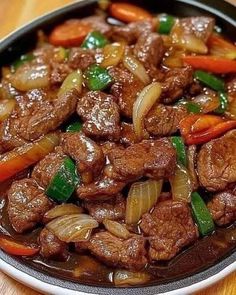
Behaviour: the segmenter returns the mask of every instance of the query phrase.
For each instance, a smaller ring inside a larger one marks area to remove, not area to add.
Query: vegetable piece
[[[136,135],[139,140],[141,140],[144,138],[149,136],[144,128],[144,124],[143,121],[145,117],[155,103],[159,100],[161,93],[161,84],[157,82],[153,82],[144,88],[138,96],[138,97],[134,103],[133,108],[133,120],[134,130]]]
[[[87,85],[90,90],[94,90],[94,91],[98,90],[102,90],[106,88],[111,84],[113,80],[111,76],[106,69],[103,68],[97,65],[92,65],[86,70],[85,75],[87,81]]]
[[[150,79],[142,63],[138,61],[135,57],[129,54],[130,55],[126,55],[123,60],[124,66],[132,73],[137,77],[146,85],[150,82]]]
[[[75,214],[79,214],[83,212],[83,210],[82,208],[70,203],[71,204],[64,204],[58,205],[53,208],[47,212],[46,212],[44,216],[44,220],[48,220],[55,219],[55,218],[67,215]]]
[[[217,34],[213,34],[209,37],[208,41],[208,45],[209,49],[211,55],[217,56],[221,56],[230,59],[236,59],[236,46],[233,44],[227,41]]]
[[[188,171],[183,165],[179,164],[178,164],[176,168],[175,173],[170,179],[171,188],[172,192],[172,196],[174,200],[182,201],[187,202],[191,202],[192,185],[190,176]]]
[[[183,57],[183,61],[188,64],[192,66],[193,68],[208,71],[213,73],[220,74],[232,73],[236,72],[236,61],[227,59],[227,58],[212,56],[207,56],[197,55],[195,56],[187,56]]]
[[[75,20],[71,21],[68,21],[62,24],[63,25],[56,26],[49,36],[49,42],[54,45],[57,46],[61,46],[65,47],[76,46],[81,45],[84,39],[92,29],[90,25],[84,23],[79,20]]]
[[[124,270],[119,270],[115,271],[113,279],[115,286],[134,286],[147,283],[150,279],[150,275],[148,273],[142,272],[135,272]]]
[[[179,136],[174,136],[170,138],[172,139],[171,140],[172,144],[175,148],[177,153],[177,158],[178,162],[185,166],[187,165],[187,163],[186,152],[184,143],[181,137]]]
[[[160,195],[162,188],[163,181],[161,180],[158,181],[154,180],[148,180],[146,181],[133,183],[130,188],[127,200],[126,207],[126,212],[125,223],[128,224],[133,224],[138,223],[138,222],[143,214],[147,212],[154,206],[158,199]]]
[[[188,112],[189,113],[193,113],[197,114],[201,112],[201,107],[196,103],[191,101],[181,100],[179,101],[178,101],[177,105],[180,105],[185,107]]]
[[[38,253],[39,252],[39,248],[34,247],[25,245],[19,242],[15,241],[11,238],[7,236],[1,235],[0,236],[0,248],[7,253],[11,255],[24,256],[32,256]]]
[[[76,171],[76,167],[73,161],[68,157],[66,157],[63,162],[60,168],[51,181],[46,191],[46,194],[50,197],[56,201],[61,202],[65,202],[70,198],[76,187],[78,185],[80,181]]]
[[[19,56],[21,57],[15,61],[11,66],[12,71],[14,72],[23,64],[27,62],[31,61],[35,58],[33,54],[29,53],[27,54]]]
[[[110,14],[114,17],[122,21],[127,23],[132,22],[138,21],[146,19],[152,19],[152,15],[147,11],[140,7],[127,3],[112,3],[110,6]]]
[[[204,236],[210,233],[214,230],[214,223],[210,213],[206,205],[200,195],[196,192],[194,192],[193,194],[192,192],[191,205],[194,217],[199,229],[200,233]]]
[[[5,100],[0,100],[0,122],[1,122],[8,118],[13,110],[16,104],[16,100],[14,99],[3,99]]]
[[[93,218],[89,215],[85,214],[69,214],[71,215],[67,215],[56,218],[49,222],[46,226],[47,229],[51,231],[54,235],[56,235],[58,239],[67,243],[74,242],[85,241],[89,239],[92,229],[98,227],[98,222]]]
[[[55,52],[54,57],[56,60],[56,61],[61,62],[67,59],[68,59],[69,55],[69,49],[67,49],[63,47],[57,47],[59,48],[55,48]]]
[[[81,70],[77,70],[69,74],[63,82],[58,93],[58,96],[62,96],[63,95],[67,92],[73,89],[75,89],[80,93],[82,90],[82,86],[83,78]]]
[[[54,147],[59,144],[59,136],[55,133],[50,133],[44,137],[37,142],[27,144],[15,149],[12,151],[2,155],[0,162],[0,181],[3,181],[9,178],[28,167],[42,159],[49,153],[53,151]]]
[[[73,272],[74,277],[79,278],[89,274],[91,276],[97,275],[95,276],[97,277],[104,277],[104,275],[107,275],[107,268],[92,257],[90,256],[85,255],[81,256],[81,254],[78,258],[78,263],[76,267]]]
[[[104,47],[103,52],[104,58],[101,64],[102,67],[106,68],[112,66],[116,66],[121,60],[123,56],[125,49],[125,43],[121,42],[116,42],[118,43],[108,44]]]
[[[105,11],[106,10],[107,10],[110,5],[110,0],[98,0],[98,4],[99,8]]]
[[[77,132],[81,131],[82,127],[82,123],[80,122],[75,122],[71,124],[66,128],[66,132]]]
[[[114,235],[118,237],[123,239],[127,239],[129,238],[131,234],[130,233],[125,226],[125,225],[120,223],[116,221],[105,219],[103,222],[104,225],[107,230]]]
[[[212,112],[219,107],[220,101],[219,103],[219,99],[215,93],[208,92],[208,93],[201,94],[193,98],[192,101],[198,105],[201,109],[201,112],[206,113]]]
[[[222,92],[221,92],[217,95],[219,96],[219,101],[220,103],[219,107],[215,110],[215,113],[220,114],[226,113],[224,112],[227,110],[228,106],[228,97],[226,93]]]
[[[10,75],[9,80],[12,85],[12,86],[21,91],[27,91],[33,89],[46,87],[48,86],[50,82],[49,75],[49,67],[50,66],[41,64],[42,65],[30,65],[26,64],[18,68],[14,74]]]
[[[175,18],[173,16],[166,14],[160,14],[158,17],[158,24],[157,29],[158,33],[163,34],[169,34],[175,22]]]
[[[199,70],[197,70],[196,72],[195,70],[194,76],[196,79],[200,81],[204,84],[217,91],[224,91],[225,87],[224,82],[222,79],[220,79],[213,75],[203,71]]]
[[[97,31],[94,31],[89,33],[83,42],[81,46],[82,48],[91,49],[102,48],[109,43],[108,39],[101,33]]]

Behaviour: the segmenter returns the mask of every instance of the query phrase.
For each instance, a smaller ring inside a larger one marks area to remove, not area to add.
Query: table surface
[[[64,5],[73,2],[72,0],[0,0],[0,39],[15,29],[36,17],[56,8]],[[236,272],[227,277],[223,280],[208,288],[202,291],[195,294],[196,295],[236,295]],[[15,281],[4,274],[0,272],[0,294],[7,295],[40,295],[39,293],[34,291]],[[230,2],[236,4],[236,0],[227,0]]]

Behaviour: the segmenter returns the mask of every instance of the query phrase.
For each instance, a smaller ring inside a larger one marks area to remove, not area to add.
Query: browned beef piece
[[[100,174],[102,169],[105,164],[105,158],[101,147],[94,142],[94,141],[87,137],[81,132],[74,133],[67,133],[63,135],[62,144],[62,148],[65,154],[67,154],[76,161],[77,168],[78,172],[82,175],[82,179],[86,178],[87,182],[91,182],[95,176],[96,178]]]
[[[236,180],[236,129],[227,133],[223,136],[217,139],[211,141],[203,145],[200,151],[198,156],[197,167],[199,178],[201,185],[205,187],[208,191],[218,191],[223,190],[231,183],[235,182]]]
[[[195,145],[189,145],[186,152],[187,156],[187,166],[190,176],[192,184],[193,189],[196,190],[198,189],[199,185],[198,177],[196,172],[197,154],[197,146]]]
[[[5,151],[21,145],[28,141],[31,141],[35,140],[60,126],[76,109],[77,97],[77,91],[73,90],[60,97],[56,97],[55,93],[47,91],[35,89],[30,91],[29,91],[24,95],[18,98],[18,102],[10,117],[1,124],[0,129],[0,143]]]
[[[95,55],[95,51],[89,49],[85,49],[77,47],[76,48],[72,48],[70,51],[68,62],[69,66],[73,69],[75,70],[77,69],[81,69],[82,71],[86,69],[91,65],[95,63],[96,63]]]
[[[77,196],[81,199],[88,200],[86,201],[91,201],[106,200],[112,198],[118,194],[123,189],[126,184],[125,182],[117,181],[106,175],[102,174],[97,180],[89,184],[85,184],[77,187]]]
[[[133,124],[129,124],[129,123],[122,122],[121,127],[121,132],[120,141],[121,143],[126,145],[130,145],[139,141],[134,131]]]
[[[234,75],[227,83],[226,85],[227,89],[229,95],[234,96],[236,96],[236,76]]]
[[[197,240],[198,236],[198,232],[197,228],[194,223],[192,218],[190,209],[187,203],[178,201],[166,200],[158,203],[151,214],[147,213],[143,215],[140,226],[142,230],[149,238],[150,247],[149,250],[149,256],[151,260],[168,260],[175,256],[183,247],[188,245],[192,243]]]
[[[160,63],[163,57],[164,53],[164,45],[161,36],[156,33],[148,33],[144,32],[146,33],[141,34],[137,41],[137,42],[134,47],[134,54],[144,65],[147,69],[151,67],[152,66],[157,67]]]
[[[201,39],[205,42],[206,42],[212,33],[215,25],[215,21],[214,18],[202,16],[198,16],[196,17],[191,17],[183,18],[180,20],[180,24],[181,26],[184,30],[184,32],[192,34],[192,33],[197,37]]]
[[[170,135],[178,131],[180,121],[189,114],[188,113],[186,109],[186,108],[179,106],[166,106],[161,104],[157,104],[153,106],[153,107],[150,111],[145,118],[145,126],[147,131],[151,134],[157,136],[165,136]]]
[[[192,84],[193,80],[193,71],[191,67],[186,67],[184,68],[177,68],[169,70],[164,76],[163,82],[162,85],[162,93],[161,98],[164,103],[172,103],[174,102],[183,95],[186,88]]]
[[[117,41],[122,41],[122,40],[128,43],[129,44],[134,44],[141,34],[145,32],[148,33],[152,32],[154,27],[152,21],[146,20],[142,20],[144,21],[133,22],[128,24],[124,26],[114,26],[112,29],[112,38]]]
[[[81,98],[79,99],[77,107],[77,112],[84,122],[83,126],[83,130],[86,135],[96,138],[102,139],[115,140],[119,140],[120,130],[120,119],[119,108],[116,102],[115,97],[102,92],[96,91],[90,91]]]
[[[104,263],[110,266],[119,267],[136,270],[142,269],[145,265],[147,263],[145,245],[145,241],[143,237],[139,236],[132,237],[127,240],[124,240],[117,237],[106,231],[102,231],[104,232],[99,232],[93,235],[88,242],[78,243],[77,246],[78,249],[87,249],[95,256]]]
[[[72,71],[72,70],[67,63],[60,63],[52,62],[51,64],[52,70],[51,68],[50,80],[50,84],[53,86],[60,86],[65,79]]]
[[[122,195],[118,194],[117,196],[112,199],[105,202],[101,201],[91,202],[87,202],[84,204],[86,209],[90,212],[88,213],[99,222],[104,222],[102,221],[106,219],[113,220],[120,220],[124,219],[125,215],[125,206],[126,202],[124,197]]]
[[[113,149],[109,154],[109,158],[111,163],[112,169],[111,174],[112,178],[116,179],[120,181],[130,181],[138,179],[144,176],[150,177],[156,179],[167,178],[171,176],[174,172],[176,164],[176,154],[175,150],[172,145],[168,139],[163,138],[159,140],[145,140],[138,144],[134,144],[123,150],[121,149]]]
[[[94,15],[92,16],[86,17],[81,20],[82,22],[91,25],[94,31],[95,30],[101,32],[103,34],[107,35],[109,37],[111,33],[111,27],[106,21],[106,20],[105,16],[101,15]]]
[[[132,117],[133,105],[136,99],[138,94],[145,86],[143,83],[130,72],[126,69],[124,67],[120,66],[121,67],[113,67],[109,69],[109,73],[113,78],[115,83],[112,85],[111,89],[111,93],[118,99],[118,103],[120,108],[121,114],[129,118],[131,118]]]
[[[67,260],[68,256],[67,244],[64,242],[60,240],[51,232],[48,229],[44,228],[40,233],[39,237],[40,251],[40,255],[45,258],[48,259],[63,261]]]
[[[40,186],[44,188],[47,188],[52,179],[57,172],[60,168],[66,155],[62,151],[61,147],[56,147],[55,151],[47,155],[46,157],[36,164],[33,170],[31,177],[35,179]]]
[[[8,192],[8,205],[7,209],[10,222],[15,231],[19,233],[32,229],[36,224],[41,222],[45,213],[54,205],[47,197],[42,189],[38,187],[37,183],[32,179],[23,179],[18,181],[13,182]]]
[[[236,195],[234,191],[228,190],[229,191],[220,192],[213,196],[212,201],[208,202],[207,206],[216,224],[220,226],[229,224],[232,222],[236,221]]]
[[[113,142],[108,141],[106,142],[101,143],[101,145],[100,145],[102,149],[105,156],[108,156],[109,152],[115,148],[125,149],[124,148],[121,144],[120,144]],[[106,163],[109,164],[109,159],[106,159]]]

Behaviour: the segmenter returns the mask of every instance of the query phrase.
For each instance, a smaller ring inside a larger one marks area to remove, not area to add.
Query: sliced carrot
[[[148,19],[152,19],[152,15],[147,11],[140,7],[127,3],[112,3],[110,7],[110,12],[112,16],[122,21],[127,23],[132,22]]]
[[[216,34],[212,34],[208,40],[207,46],[208,44],[209,50],[211,55],[221,56],[230,59],[235,59],[236,57],[236,46],[232,43],[224,39],[220,36]]]
[[[213,56],[207,56],[199,55],[193,56],[189,55],[191,56],[186,56],[182,58],[184,62],[190,65],[194,68],[196,69],[200,69],[208,71],[214,73],[222,74],[227,73],[232,73],[236,72],[236,61],[221,57]]]
[[[88,34],[88,33],[92,31],[92,29],[90,25],[84,23],[79,20],[75,20],[71,21],[68,21],[61,25],[55,27],[53,31],[51,33],[49,37],[49,42],[54,45],[57,46],[62,46],[67,47],[80,45]]]
[[[198,118],[192,126],[191,129],[191,133],[194,133],[203,131],[208,129],[222,122],[224,122],[223,121],[222,117],[211,115],[203,115],[202,117]]]
[[[15,241],[12,238],[2,235],[0,237],[0,248],[7,253],[12,255],[23,256],[30,256],[34,255],[39,252],[39,248],[28,246]]]

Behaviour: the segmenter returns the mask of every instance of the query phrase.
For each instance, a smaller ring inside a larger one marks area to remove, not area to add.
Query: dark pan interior
[[[100,294],[129,295],[150,294],[156,294],[170,291],[185,287],[201,281],[210,277],[216,274],[232,263],[236,261],[236,251],[220,262],[204,271],[180,280],[170,283],[150,287],[132,288],[112,288],[92,287],[70,282],[53,277],[33,269],[14,258],[0,251],[0,258],[9,264],[22,271],[40,280],[50,284],[73,290],[82,291],[87,293]],[[66,19],[83,17],[87,15],[93,14],[97,0],[85,0],[83,1],[58,10],[37,20],[22,28],[1,42],[0,47],[0,66],[8,64],[15,60],[21,54],[29,50],[35,46],[36,38],[36,30],[41,29],[47,32],[54,26]],[[161,1],[145,0],[128,1],[142,6],[155,13],[167,12],[171,14],[180,16],[211,15],[215,17],[217,25],[222,28],[224,34],[232,40],[236,41],[236,23],[235,18],[236,12],[236,8],[222,0],[202,0],[198,1],[192,0],[165,0]]]

